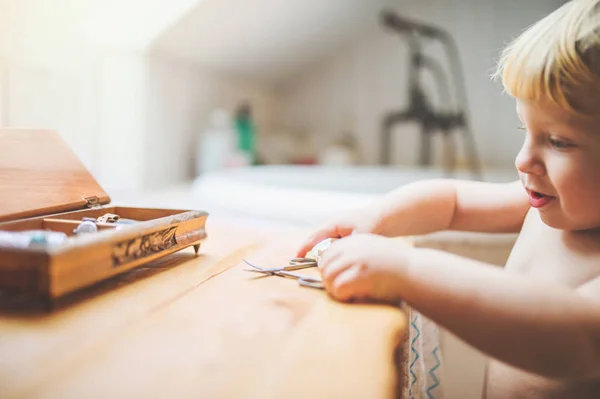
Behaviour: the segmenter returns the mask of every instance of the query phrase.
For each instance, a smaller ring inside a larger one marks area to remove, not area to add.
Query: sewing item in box
[[[205,226],[208,213],[200,210],[184,210],[110,206],[110,198],[57,132],[44,130],[2,129],[0,133],[0,290],[14,291],[50,301],[141,265],[191,246],[198,252],[202,242],[207,236]]]

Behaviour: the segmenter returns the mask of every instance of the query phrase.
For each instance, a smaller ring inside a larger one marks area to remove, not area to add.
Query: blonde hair
[[[560,107],[576,114],[591,116],[600,116],[600,109],[585,107],[586,100],[600,99],[600,0],[572,0],[527,29],[504,49],[493,76],[495,78],[501,77],[505,90],[512,96],[519,99],[537,101],[544,99],[549,99]]]

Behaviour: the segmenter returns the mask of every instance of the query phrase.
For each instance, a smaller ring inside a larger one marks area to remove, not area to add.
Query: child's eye
[[[559,149],[564,149],[569,148],[573,146],[572,144],[562,140],[552,137],[550,137],[549,140],[550,144],[555,148],[561,150]]]

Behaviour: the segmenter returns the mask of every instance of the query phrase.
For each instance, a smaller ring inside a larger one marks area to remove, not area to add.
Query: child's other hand
[[[303,242],[300,248],[296,253],[296,257],[305,257],[307,252],[320,242],[328,238],[341,238],[346,237],[354,233],[377,233],[378,227],[380,223],[380,218],[378,212],[372,209],[360,209],[355,211],[347,212],[337,215],[332,219],[326,223]]]
[[[320,267],[326,290],[336,299],[342,301],[370,299],[380,301],[391,302],[400,300],[400,289],[402,277],[409,261],[410,256],[415,249],[404,244],[400,240],[369,234],[356,234],[337,241],[323,254]]]

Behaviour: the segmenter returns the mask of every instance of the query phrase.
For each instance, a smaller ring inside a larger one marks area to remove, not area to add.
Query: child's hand
[[[400,300],[400,284],[411,255],[415,249],[404,244],[400,240],[369,234],[356,234],[334,242],[331,246],[322,256],[320,267],[326,290],[335,298],[341,301],[370,299],[388,302]]]
[[[368,208],[342,213],[336,216],[320,228],[304,241],[296,254],[296,257],[305,257],[307,253],[318,243],[328,238],[342,238],[350,235],[354,233],[378,233],[379,226],[381,222],[377,209]]]

